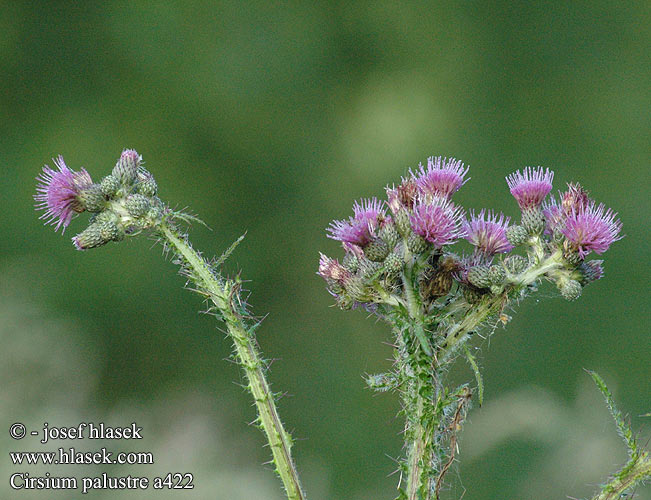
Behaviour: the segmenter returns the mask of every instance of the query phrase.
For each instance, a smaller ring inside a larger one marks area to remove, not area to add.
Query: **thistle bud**
[[[102,192],[106,197],[111,198],[116,194],[120,186],[120,183],[118,179],[112,175],[108,175],[104,177],[100,183],[100,187]]]
[[[101,246],[111,241],[115,241],[121,239],[124,235],[124,233],[115,222],[109,221],[99,221],[91,224],[83,231],[79,234],[72,238],[73,243],[78,250],[85,250]]]
[[[134,150],[124,150],[116,164],[111,174],[124,185],[129,185],[136,181],[138,170],[142,162],[141,156]]]
[[[557,284],[561,294],[566,300],[571,301],[578,299],[580,297],[582,290],[581,284],[577,281],[572,279],[561,279]]]
[[[572,266],[576,266],[580,264],[583,259],[582,258],[577,248],[574,247],[570,242],[566,240],[563,245],[563,257],[566,262]]]
[[[522,226],[518,225],[514,225],[507,228],[506,233],[506,237],[510,244],[514,246],[519,246],[527,240],[528,234],[527,230]]]
[[[422,254],[428,249],[429,245],[427,241],[421,236],[413,233],[408,236],[407,241],[407,246],[410,251],[415,254]]]
[[[397,230],[402,237],[407,238],[409,237],[412,231],[410,222],[409,213],[404,209],[399,209],[394,215],[394,222]]]
[[[141,167],[138,172],[138,183],[136,187],[138,193],[150,198],[157,194],[157,184],[152,174],[143,168]]]
[[[382,263],[371,261],[365,258],[360,261],[360,270],[361,274],[364,279],[369,280],[374,279],[382,267]]]
[[[491,285],[503,285],[506,278],[506,274],[504,268],[500,265],[492,265],[489,269],[487,277]]]
[[[364,287],[363,283],[361,279],[357,277],[352,277],[347,280],[344,286],[347,293],[353,300],[359,301],[363,301],[368,298],[364,291]]]
[[[386,258],[389,253],[389,247],[386,242],[379,238],[375,238],[364,247],[364,253],[367,258],[372,261],[377,262],[382,262]]]
[[[522,272],[527,268],[528,262],[526,258],[522,256],[518,255],[511,255],[504,259],[503,263],[507,271],[512,274],[518,274]]]
[[[490,286],[491,282],[489,278],[489,267],[484,265],[479,265],[474,267],[473,267],[468,271],[467,278],[469,282],[473,285],[478,288],[486,288]]]
[[[99,184],[93,184],[85,188],[80,190],[78,196],[78,202],[82,205],[83,209],[89,212],[96,213],[103,211],[106,206],[106,200]]]
[[[453,282],[452,273],[440,268],[435,271],[428,279],[421,280],[419,287],[419,292],[424,300],[440,298],[448,294],[453,286]]]
[[[545,219],[542,210],[538,207],[532,207],[522,211],[522,216],[521,220],[522,226],[530,235],[538,235],[542,233],[544,229],[545,225]]]
[[[98,223],[99,225],[100,236],[107,241],[118,241],[123,239],[125,235],[123,230],[122,232],[119,227],[115,222],[109,221],[102,221]]]
[[[603,260],[591,260],[593,261],[582,262],[579,266],[577,270],[579,275],[578,280],[582,285],[586,285],[603,277]]]
[[[393,275],[397,275],[402,271],[404,263],[402,256],[394,252],[393,252],[388,255],[384,261],[384,268],[387,273]]]
[[[379,237],[388,245],[389,249],[393,249],[400,239],[400,235],[397,229],[395,224],[389,218],[382,226],[379,232]]]
[[[127,210],[131,216],[136,217],[141,217],[147,213],[150,207],[150,200],[141,194],[133,194],[128,197],[126,201],[126,206]]]
[[[349,272],[354,273],[359,269],[359,258],[355,254],[351,253],[346,253],[342,260],[342,264]]]

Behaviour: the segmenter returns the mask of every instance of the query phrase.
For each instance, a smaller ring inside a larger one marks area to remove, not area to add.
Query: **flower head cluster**
[[[353,217],[345,221],[334,221],[327,230],[330,237],[342,241],[345,253],[341,262],[321,254],[317,274],[325,280],[328,290],[342,309],[363,308],[389,323],[395,335],[395,363],[389,372],[367,377],[367,385],[378,391],[393,390],[402,394],[408,430],[414,421],[436,444],[438,436],[447,436],[451,429],[458,429],[464,402],[472,395],[465,384],[454,398],[442,382],[444,373],[474,333],[483,330],[493,332],[500,321],[504,325],[511,319],[504,311],[534,292],[543,281],[552,282],[565,300],[577,300],[585,286],[603,277],[603,261],[584,261],[589,252],[601,253],[620,238],[621,223],[612,211],[593,201],[579,184],[571,184],[557,199],[547,198],[552,188],[553,172],[548,169],[527,167],[507,177],[508,186],[521,210],[521,224],[510,224],[512,218],[488,208],[468,213],[450,198],[464,183],[468,169],[458,160],[433,158],[386,191],[390,216],[385,216],[381,203],[375,199],[355,203]],[[412,451],[419,447],[421,463],[431,463],[447,453],[448,464],[452,462],[455,454],[443,448],[417,442],[423,432],[406,432],[406,447],[411,452],[405,463],[412,464]],[[411,478],[403,498],[417,498],[432,478],[424,473],[418,480],[424,482],[421,490]],[[472,251],[453,252],[453,245],[462,237],[474,247]],[[481,403],[481,381],[471,353],[466,347],[465,352],[476,373]]]
[[[602,253],[620,237],[621,224],[612,211],[593,201],[579,184],[572,184],[556,198],[546,199],[551,190],[554,173],[549,169],[527,167],[508,176],[507,183],[522,212],[522,224],[510,225],[511,217],[490,209],[468,212],[451,200],[452,195],[465,184],[468,168],[459,160],[430,157],[426,166],[420,165],[399,183],[386,189],[387,201],[381,202],[375,198],[354,202],[352,218],[334,221],[327,229],[328,236],[344,243],[345,256],[340,262],[322,254],[318,274],[327,281],[329,290],[335,295],[340,306],[371,305],[381,314],[383,304],[406,304],[413,300],[408,290],[414,288],[424,311],[437,310],[433,304],[441,297],[447,297],[447,304],[461,299],[466,304],[475,304],[491,297],[517,297],[528,292],[528,286],[543,278],[555,282],[563,296],[571,300],[577,298],[584,285],[599,278],[603,273],[602,265],[583,262],[589,252]],[[451,251],[451,246],[464,237],[475,249],[470,255],[459,257]],[[387,217],[386,204],[391,214]]]
[[[45,218],[47,223],[55,224],[57,229],[62,226],[67,227],[74,215],[86,211],[93,214],[87,228],[72,238],[74,246],[80,251],[101,246],[111,241],[118,241],[127,236],[155,226],[167,210],[156,196],[157,188],[156,183],[151,173],[144,169],[141,156],[135,150],[124,150],[110,174],[106,176],[98,183],[94,183],[86,170],[74,171],[69,169],[60,155],[54,162],[58,170],[45,166],[37,179],[36,208],[46,212],[40,218]]]

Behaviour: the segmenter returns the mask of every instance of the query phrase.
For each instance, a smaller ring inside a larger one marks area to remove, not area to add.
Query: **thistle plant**
[[[400,462],[399,499],[418,500],[438,499],[445,477],[457,455],[457,437],[464,424],[475,391],[481,404],[484,383],[468,342],[478,332],[491,332],[499,322],[507,323],[510,318],[505,312],[536,291],[543,281],[552,282],[564,298],[571,301],[579,298],[585,286],[603,277],[603,260],[586,260],[592,253],[601,254],[622,237],[618,214],[591,199],[580,184],[571,184],[555,198],[550,196],[554,173],[548,169],[527,167],[506,177],[508,186],[520,209],[520,223],[513,223],[509,216],[486,209],[468,213],[451,198],[467,181],[468,168],[459,160],[433,157],[403,178],[398,186],[386,187],[386,200],[368,199],[355,202],[351,218],[333,221],[327,229],[328,236],[342,243],[344,254],[340,261],[321,254],[318,273],[342,310],[362,307],[388,323],[393,330],[395,363],[389,372],[366,377],[369,387],[378,391],[394,391],[400,395],[405,422],[404,455]],[[449,388],[445,375],[457,357],[465,356],[476,375],[477,389],[467,383]],[[471,252],[454,252],[453,245],[464,238],[473,247]]]
[[[602,254],[621,237],[621,224],[616,213],[591,199],[581,185],[573,183],[555,197],[551,196],[553,171],[528,167],[507,177],[508,186],[520,209],[520,222],[512,225],[510,217],[490,209],[467,212],[451,198],[467,181],[468,168],[460,161],[438,157],[408,173],[397,186],[386,187],[387,200],[367,199],[355,202],[351,218],[333,221],[327,229],[329,237],[341,242],[344,252],[341,262],[321,254],[318,271],[341,309],[363,308],[389,323],[393,330],[395,362],[391,371],[366,377],[369,386],[378,391],[394,391],[400,395],[405,423],[405,455],[400,464],[399,499],[418,500],[438,499],[446,475],[456,458],[458,435],[464,425],[475,391],[481,404],[484,390],[480,371],[468,343],[475,333],[492,331],[499,322],[506,324],[510,318],[505,312],[538,289],[543,280],[554,283],[565,300],[577,300],[585,286],[603,277],[603,260],[585,260],[593,253]],[[155,177],[144,168],[141,156],[134,150],[124,150],[111,173],[95,184],[86,169],[71,170],[60,155],[52,168],[46,165],[37,179],[36,206],[45,222],[65,231],[75,216],[87,211],[91,214],[87,227],[71,239],[77,250],[93,249],[146,232],[158,238],[194,291],[206,299],[210,312],[223,321],[234,346],[233,358],[242,367],[258,413],[257,421],[269,442],[274,464],[289,500],[301,500],[305,498],[291,454],[292,440],[279,418],[275,398],[266,379],[267,365],[258,350],[254,334],[260,323],[252,317],[243,295],[241,277],[225,277],[220,267],[242,238],[217,259],[208,260],[193,248],[180,225],[199,220],[194,216],[174,210],[158,197]],[[628,489],[651,476],[649,452],[640,446],[598,374],[590,373],[603,393],[631,455],[623,469],[614,475],[593,500],[614,500]],[[476,376],[476,390],[468,383],[449,388],[445,375],[458,356],[466,357]],[[472,246],[471,252],[453,252],[453,245],[464,238]]]
[[[179,265],[181,274],[191,283],[191,289],[205,298],[210,304],[208,311],[224,322],[234,347],[233,357],[245,373],[248,391],[252,394],[258,414],[257,422],[263,431],[269,444],[275,469],[283,484],[289,500],[301,500],[305,498],[291,454],[292,439],[279,418],[274,395],[266,379],[267,364],[259,353],[255,338],[255,332],[260,323],[250,315],[242,290],[241,277],[228,278],[219,270],[222,264],[242,238],[238,239],[219,259],[207,260],[190,245],[187,235],[179,229],[179,224],[199,220],[188,214],[172,210],[157,195],[157,185],[153,175],[144,168],[141,157],[135,150],[124,150],[111,173],[95,184],[85,169],[74,171],[68,168],[61,156],[54,160],[55,169],[45,166],[37,179],[36,208],[44,211],[41,218],[64,231],[78,213],[91,212],[88,226],[71,240],[78,250],[90,250],[148,231],[159,239],[167,252],[173,254],[173,262]]]

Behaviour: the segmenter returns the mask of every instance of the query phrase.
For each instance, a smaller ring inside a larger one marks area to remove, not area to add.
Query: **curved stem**
[[[305,498],[291,454],[292,441],[290,435],[286,432],[278,415],[273,395],[266,380],[264,372],[265,366],[257,350],[253,335],[234,306],[233,301],[238,291],[234,283],[218,279],[202,256],[192,248],[188,242],[164,221],[157,229],[165,240],[185,262],[189,270],[190,278],[205,292],[221,314],[234,344],[238,362],[244,369],[248,383],[248,387],[254,398],[259,417],[260,425],[265,433],[271,449],[276,470],[285,488],[288,500],[304,500]]]
[[[651,458],[646,450],[640,455],[638,459],[626,465],[623,470],[619,473],[607,484],[604,487],[600,493],[594,496],[592,500],[619,500],[622,494],[634,486],[639,482],[651,479]]]

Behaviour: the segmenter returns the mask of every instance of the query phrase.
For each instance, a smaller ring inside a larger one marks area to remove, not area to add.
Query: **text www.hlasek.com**
[[[143,464],[154,464],[153,454],[150,452],[122,452],[118,453],[113,458],[113,453],[104,448],[94,452],[81,452],[71,448],[67,449],[59,448],[57,452],[9,452],[11,460],[14,465],[35,465],[40,463],[44,465],[63,464],[126,464],[130,465]]]

